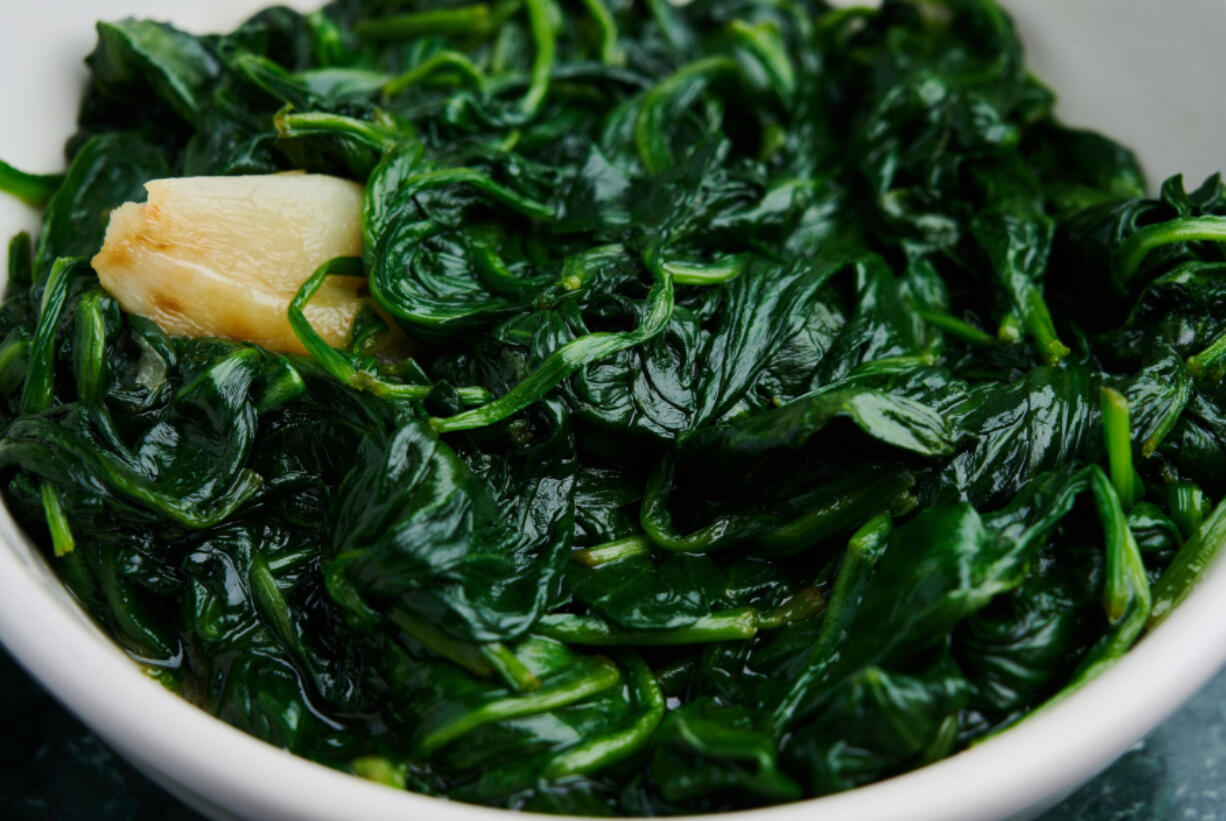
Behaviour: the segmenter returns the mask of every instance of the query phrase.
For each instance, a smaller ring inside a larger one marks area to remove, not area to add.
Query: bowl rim
[[[23,534],[6,508],[0,503],[0,643],[67,708],[137,766],[162,775],[176,787],[251,816],[321,821],[358,815],[371,821],[411,818],[413,813],[453,821],[507,821],[507,810],[468,805],[386,787],[300,758],[237,730],[163,687],[132,662],[68,595],[42,555]],[[1048,798],[1062,796],[1111,762],[1196,692],[1226,661],[1226,561],[1215,561],[1202,575],[1190,595],[1166,619],[1104,673],[1064,699],[981,744],[925,767],[847,792],[782,805],[720,814],[735,819],[785,821],[820,812],[822,821],[893,821],[904,807],[909,821],[977,821],[1002,818],[1030,809]],[[519,813],[520,817],[563,819],[568,817]]]
[[[163,773],[188,790],[255,817],[280,817],[316,821],[351,816],[356,807],[368,821],[401,819],[415,810],[455,821],[506,820],[508,810],[469,805],[383,786],[293,755],[230,726],[167,689],[140,669],[65,595],[57,595],[19,551],[33,548],[5,508],[0,514],[0,638],[20,664],[48,688],[61,703],[137,765]],[[1104,673],[1064,699],[978,745],[925,767],[847,792],[775,806],[719,814],[723,817],[761,821],[799,818],[802,813],[821,812],[823,821],[889,821],[904,806],[911,821],[970,821],[1014,815],[1051,796],[1062,796],[1113,760],[1190,697],[1226,660],[1226,562],[1215,561],[1186,599],[1163,622]],[[957,788],[990,783],[992,790]],[[519,813],[519,817],[579,818]]]

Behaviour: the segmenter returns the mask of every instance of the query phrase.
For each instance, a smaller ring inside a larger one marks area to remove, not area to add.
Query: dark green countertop
[[[179,804],[112,753],[97,737],[69,715],[0,648],[0,814],[9,821],[197,821],[199,816]],[[1226,821],[1226,674],[1221,673],[1175,715],[1104,773],[1040,820],[1049,821]]]

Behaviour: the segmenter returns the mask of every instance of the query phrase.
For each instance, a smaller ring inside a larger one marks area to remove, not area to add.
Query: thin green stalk
[[[7,284],[9,288],[21,288],[28,287],[33,281],[33,245],[29,233],[23,231],[13,236],[8,245],[8,280]]]
[[[667,110],[676,97],[686,92],[696,93],[713,77],[721,73],[738,71],[738,67],[735,61],[725,56],[711,56],[693,62],[679,69],[648,92],[644,98],[634,128],[634,139],[643,165],[650,174],[657,174],[672,166],[673,158],[667,139],[668,129],[664,127]]]
[[[53,553],[55,557],[62,557],[72,552],[75,548],[75,539],[55,487],[49,483],[44,481],[40,487],[40,494],[47,525],[51,536]]]
[[[1141,459],[1148,459],[1154,454],[1165,439],[1175,428],[1192,396],[1193,386],[1193,377],[1189,369],[1182,368],[1172,376],[1171,399],[1155,420],[1149,422],[1150,431],[1141,444]]]
[[[1148,580],[1142,556],[1130,530],[1120,497],[1113,494],[1114,487],[1108,488],[1104,475],[1099,470],[1091,473],[1091,488],[1094,494],[1100,517],[1103,521],[1106,540],[1106,570],[1104,584],[1104,608],[1109,622],[1114,625],[1127,617],[1134,607],[1145,610],[1147,619],[1151,599]]]
[[[350,767],[356,775],[367,780],[387,786],[404,790],[408,773],[408,765],[401,763],[395,763],[382,756],[370,755],[360,757],[350,762]]]
[[[324,263],[304,282],[289,305],[288,317],[292,330],[314,360],[333,378],[358,390],[364,390],[382,398],[396,400],[422,400],[434,389],[432,385],[399,384],[386,381],[377,375],[373,359],[334,349],[314,330],[304,312],[306,307],[328,276],[363,276],[362,260],[354,258],[337,258]]]
[[[742,20],[733,20],[728,25],[728,30],[733,39],[746,49],[760,64],[770,78],[775,89],[784,105],[790,105],[795,95],[796,85],[795,71],[781,37],[777,28],[767,23],[751,24]]]
[[[577,550],[571,554],[571,559],[588,567],[596,567],[626,558],[650,554],[651,541],[642,535],[636,535],[604,543],[595,547]]]
[[[30,345],[25,383],[20,402],[20,412],[25,415],[39,413],[51,407],[54,397],[55,344],[58,327],[71,288],[74,270],[83,260],[76,258],[59,258],[54,263],[44,284],[37,325]],[[49,530],[52,537],[53,551],[57,558],[73,551],[75,541],[56,489],[44,479],[39,488]]]
[[[412,615],[402,608],[393,605],[387,612],[388,619],[397,627],[431,651],[477,676],[488,677],[495,673],[495,669],[481,648],[477,645],[456,639],[444,633],[433,625]]]
[[[672,275],[675,283],[681,285],[714,285],[729,282],[739,276],[749,264],[752,255],[746,254],[733,254],[722,259],[707,263],[695,262],[675,259],[662,261],[662,266],[668,269]]]
[[[893,525],[888,514],[880,514],[865,524],[850,538],[832,591],[818,638],[810,652],[804,671],[775,709],[771,722],[777,731],[782,731],[797,715],[808,699],[810,690],[822,678],[857,611],[859,601],[878,561],[885,551]]]
[[[916,309],[916,314],[928,324],[966,343],[977,346],[990,346],[998,343],[999,339],[964,321],[945,313]]]
[[[1149,622],[1150,630],[1158,625],[1182,602],[1215,559],[1226,542],[1226,500],[1218,505],[1180,549],[1154,586],[1152,611]]]
[[[618,30],[616,22],[612,14],[603,0],[581,0],[595,22],[600,35],[600,57],[602,62],[607,65],[621,65],[624,61],[624,57],[618,45]]]
[[[548,281],[547,277],[526,277],[516,275],[498,252],[488,243],[474,239],[470,244],[474,271],[485,285],[490,289],[517,299],[524,299],[538,292]]]
[[[628,672],[627,683],[633,703],[641,710],[627,724],[614,731],[596,736],[554,756],[544,770],[543,777],[553,779],[590,774],[626,758],[646,746],[665,713],[665,699],[658,682],[645,662],[635,654],[627,660]]]
[[[1115,263],[1120,275],[1120,287],[1127,288],[1147,256],[1156,249],[1169,244],[1198,241],[1226,242],[1226,217],[1214,216],[1200,216],[1173,220],[1141,228],[1131,235],[1118,249],[1115,256]]]
[[[297,656],[297,642],[293,627],[293,619],[280,587],[263,557],[257,553],[251,557],[249,580],[254,599],[265,616],[271,623],[273,630],[286,648]]]
[[[382,89],[386,98],[394,97],[438,72],[450,69],[469,81],[479,91],[484,92],[486,83],[485,74],[465,54],[456,51],[446,50],[434,54],[413,68],[390,80]]]
[[[1205,499],[1202,489],[1194,482],[1183,480],[1175,480],[1167,483],[1168,506],[1171,518],[1179,529],[1184,539],[1190,539],[1199,531],[1204,520]]]
[[[1054,365],[1070,353],[1070,349],[1059,340],[1050,312],[1042,295],[1036,288],[1030,287],[1025,294],[1024,319],[1025,326],[1047,364]]]
[[[649,269],[656,275],[656,281],[646,298],[644,311],[638,327],[630,332],[597,332],[580,337],[558,348],[540,365],[503,396],[486,405],[445,418],[431,418],[430,424],[441,433],[479,428],[494,424],[538,401],[564,379],[585,365],[625,349],[648,341],[664,329],[672,315],[674,304],[673,282],[670,274],[658,264],[658,256],[650,252],[646,255]]]
[[[494,642],[480,645],[482,654],[495,670],[511,687],[516,692],[529,692],[537,689],[542,685],[539,677],[534,673],[517,657],[515,653],[500,642]]]
[[[704,643],[753,638],[759,628],[758,613],[752,608],[735,608],[700,617],[687,627],[663,630],[629,630],[612,625],[599,617],[568,614],[550,614],[543,617],[534,630],[539,634],[571,644],[603,646],[649,646]]]
[[[669,507],[670,489],[674,481],[675,465],[672,456],[665,456],[657,464],[648,478],[640,508],[640,525],[653,544],[666,550],[688,553],[713,551],[769,531],[776,523],[773,517],[757,511],[746,513],[732,513],[720,517],[710,524],[688,533],[680,533],[673,523],[673,517]]]
[[[1223,333],[1201,352],[1188,358],[1187,363],[1188,369],[1194,378],[1216,382],[1221,380],[1226,374],[1226,333]]]
[[[79,258],[60,258],[55,261],[45,283],[40,306],[38,323],[31,344],[27,377],[22,396],[20,410],[23,415],[35,414],[47,409],[52,404],[54,381],[54,346],[60,318],[66,303],[72,282],[74,270],[85,261]]]
[[[469,168],[455,167],[438,169],[414,174],[406,179],[397,195],[401,197],[410,196],[420,191],[452,185],[469,184],[494,201],[530,218],[547,222],[554,218],[554,209],[550,205],[522,196],[495,182],[482,172]]]
[[[551,711],[586,698],[615,685],[620,679],[620,670],[610,661],[602,657],[580,656],[572,661],[564,670],[544,682],[540,688],[530,693],[505,697],[487,701],[472,709],[455,714],[454,718],[441,724],[424,726],[414,746],[414,755],[421,757],[427,757],[436,750],[479,727],[494,722]]]
[[[111,298],[99,287],[93,287],[81,297],[77,305],[74,322],[73,367],[78,399],[83,402],[96,405],[103,400],[105,393],[104,381],[107,351],[106,322],[102,312],[104,303]]]
[[[321,8],[306,15],[306,21],[311,30],[315,45],[314,51],[317,64],[322,68],[345,65],[351,56],[349,47],[339,25],[326,15]]]
[[[21,171],[0,159],[0,191],[15,197],[34,207],[45,206],[53,194],[58,190],[64,179],[63,174],[40,175]]]
[[[551,0],[525,0],[532,36],[536,50],[531,70],[529,87],[521,103],[521,112],[528,117],[535,115],[543,103],[548,92],[551,75],[556,58],[556,40],[554,28],[554,21],[557,10]]]
[[[1106,544],[1106,568],[1102,603],[1110,628],[1074,673],[1068,686],[1057,695],[1059,700],[1099,675],[1132,646],[1145,628],[1151,615],[1153,600],[1142,555],[1128,525],[1121,501],[1104,473],[1095,466],[1090,473],[1091,487],[1103,526]]]
[[[914,355],[901,355],[881,358],[862,363],[854,368],[847,376],[846,380],[870,378],[882,376],[903,374],[918,368],[935,366],[940,360],[939,355],[930,349],[923,353]]]
[[[1102,387],[1100,393],[1104,443],[1107,454],[1111,479],[1116,493],[1126,510],[1138,499],[1137,485],[1132,460],[1131,428],[1128,401],[1122,394],[1108,387]]]
[[[31,343],[29,332],[26,328],[20,326],[11,330],[0,345],[0,394],[9,397],[23,381]]]
[[[808,587],[800,590],[774,609],[760,613],[758,619],[759,630],[777,629],[792,623],[815,615],[825,610],[827,604],[819,589],[815,587]]]
[[[1023,335],[1022,326],[1022,322],[1015,313],[1011,312],[1004,315],[1001,319],[998,327],[997,338],[1003,342],[1009,344],[1014,344],[1020,341]]]
[[[265,564],[272,573],[285,573],[301,570],[319,555],[317,551],[309,548],[292,552],[280,553],[265,559]]]
[[[354,32],[362,39],[373,41],[402,40],[431,35],[483,37],[491,33],[493,20],[488,4],[481,4],[445,9],[431,9],[374,19],[360,20],[354,26]]]
[[[376,151],[384,152],[392,149],[413,136],[384,123],[320,112],[307,112],[295,113],[289,105],[274,115],[274,127],[279,137],[286,139],[320,135],[331,136],[342,134],[352,138]]]
[[[847,491],[823,500],[807,513],[761,537],[757,541],[763,549],[772,552],[785,552],[806,548],[841,532],[846,532],[890,508],[897,497],[908,492],[916,480],[910,473],[900,471],[885,473]]]

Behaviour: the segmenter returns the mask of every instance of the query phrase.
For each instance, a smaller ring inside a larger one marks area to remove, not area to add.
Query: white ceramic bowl
[[[182,799],[213,818],[255,818],[294,821],[427,818],[445,821],[509,818],[505,812],[461,805],[392,790],[299,759],[245,735],[181,700],[144,675],[82,614],[6,512],[0,510],[0,641],[61,701],[126,757]],[[1226,562],[1215,567],[1178,611],[1108,672],[1057,706],[978,747],[907,775],[836,796],[745,813],[757,820],[819,818],[823,821],[974,821],[1032,816],[1095,774],[1180,705],[1226,661]],[[1226,112],[1220,105],[1219,80],[1226,75],[1225,0],[1181,0],[1177,4],[1132,0],[1017,0],[1010,3],[1025,37],[1031,66],[1062,95],[1062,114],[1069,122],[1097,127],[1137,148],[1153,184],[1181,169],[1194,181],[1226,164]],[[92,47],[92,21],[134,14],[173,20],[189,30],[226,30],[266,2],[247,0],[44,0],[26,3],[6,0],[0,37],[0,156],[29,170],[61,170],[63,140],[70,134],[84,72],[80,60]],[[8,200],[0,203],[0,234],[36,226],[36,213]]]

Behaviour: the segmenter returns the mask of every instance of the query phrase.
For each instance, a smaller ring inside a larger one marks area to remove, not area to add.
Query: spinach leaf
[[[337,0],[312,13],[266,8],[231,32],[198,36],[146,19],[101,23],[65,174],[30,175],[0,162],[0,189],[45,207],[40,236],[13,238],[0,320],[0,483],[6,503],[81,604],[149,674],[236,727],[287,750],[395,788],[504,808],[591,815],[678,815],[757,807],[854,788],[930,763],[1022,721],[1100,674],[1179,603],[1226,540],[1226,189],[1218,176],[1191,190],[1176,176],[1151,198],[1132,152],[1107,137],[1060,124],[1053,94],[1028,72],[1014,23],[992,0],[885,0],[877,9],[754,0],[677,4]],[[301,284],[286,313],[307,354],[282,356],[240,340],[172,338],[151,319],[125,313],[89,268],[113,211],[155,178],[288,172],[333,174],[362,183],[361,254],[327,261]],[[331,275],[364,277],[369,299],[336,349],[307,322],[305,308]]]

